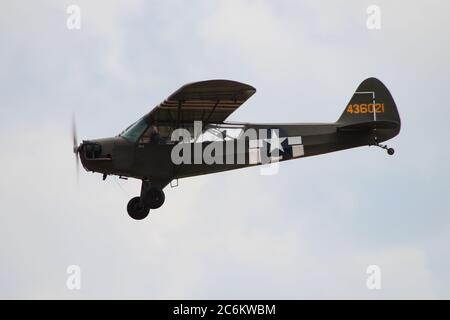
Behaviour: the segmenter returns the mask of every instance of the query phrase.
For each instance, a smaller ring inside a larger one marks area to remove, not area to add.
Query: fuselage
[[[206,174],[236,169],[263,164],[289,160],[297,158],[317,155],[346,149],[373,144],[373,130],[357,128],[346,128],[338,123],[314,124],[245,124],[236,124],[245,132],[255,131],[256,135],[219,139],[215,141],[198,141],[182,142],[166,141],[162,143],[154,143],[138,141],[131,141],[121,136],[103,139],[84,141],[81,147],[80,157],[83,165],[86,170],[107,175],[115,175],[153,181],[161,181],[167,183],[174,179]],[[378,128],[376,133],[378,143],[387,140],[398,134],[400,127]],[[180,153],[185,161],[180,163]],[[180,149],[182,146],[183,152],[173,152]],[[186,152],[191,152],[190,156],[186,157]],[[174,160],[175,155],[179,158]]]

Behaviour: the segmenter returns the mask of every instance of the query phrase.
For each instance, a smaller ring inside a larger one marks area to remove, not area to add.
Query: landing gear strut
[[[386,145],[382,144],[378,142],[378,137],[376,135],[376,130],[374,130],[374,142],[370,144],[381,148],[386,150],[388,155],[393,155],[395,152],[396,151],[392,148],[391,148]]]
[[[163,204],[165,200],[165,195],[162,189],[155,186],[151,186],[150,182],[146,181],[143,181],[141,189],[141,193],[140,197],[135,197],[130,200],[127,207],[127,211],[130,217],[136,220],[141,220],[147,217],[151,209],[156,209],[160,208]]]

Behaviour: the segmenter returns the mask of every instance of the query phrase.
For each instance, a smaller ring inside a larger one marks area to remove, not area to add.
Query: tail
[[[358,87],[340,118],[337,121],[340,131],[353,131],[370,132],[374,134],[375,143],[387,140],[397,135],[400,130],[401,123],[398,111],[395,103],[390,93],[381,81],[375,78],[368,78],[361,83]]]

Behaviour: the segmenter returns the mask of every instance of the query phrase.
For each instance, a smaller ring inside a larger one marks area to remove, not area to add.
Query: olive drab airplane
[[[389,91],[378,79],[368,78],[360,84],[338,120],[332,123],[316,123],[262,124],[225,122],[227,118],[255,93],[256,89],[247,84],[226,80],[211,80],[192,83],[183,86],[160,104],[117,136],[103,139],[87,140],[78,145],[76,136],[75,123],[73,127],[73,150],[76,155],[77,165],[79,157],[86,171],[102,173],[105,180],[110,175],[140,179],[142,183],[140,195],[131,199],[128,204],[127,210],[130,217],[137,220],[145,219],[151,209],[156,209],[162,206],[165,200],[164,188],[173,181],[182,178],[311,156],[362,146],[377,146],[387,150],[388,155],[394,154],[394,150],[381,143],[396,136],[400,132],[401,121],[394,101]]]

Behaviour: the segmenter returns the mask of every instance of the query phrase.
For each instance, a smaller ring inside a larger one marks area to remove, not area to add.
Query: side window
[[[243,126],[220,125],[213,126],[207,127],[200,137],[198,138],[196,142],[219,141],[227,141],[229,140],[238,139],[243,132]]]
[[[152,126],[149,126],[142,136],[141,137],[139,141],[139,143],[150,143],[153,130]]]
[[[156,123],[152,123],[144,133],[139,141],[139,143],[162,144],[172,144],[171,138],[171,134],[173,130],[173,128],[169,126],[161,126]]]
[[[160,142],[160,138],[159,129],[157,125],[153,123],[152,123],[143,134],[140,139],[139,142],[140,143],[146,143],[159,144]]]

